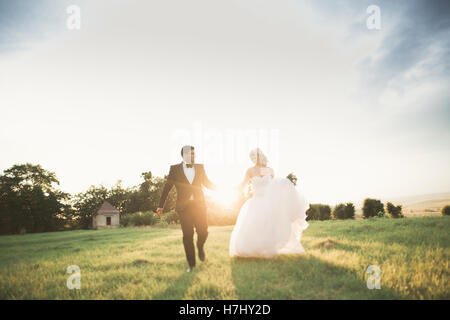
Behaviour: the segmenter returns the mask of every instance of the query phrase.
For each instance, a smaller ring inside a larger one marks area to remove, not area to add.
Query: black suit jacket
[[[176,211],[181,212],[187,205],[192,194],[196,204],[201,208],[206,209],[206,205],[202,188],[204,186],[210,189],[215,189],[215,185],[209,180],[202,164],[194,164],[195,172],[195,176],[191,185],[184,174],[183,163],[172,165],[165,185],[161,197],[159,207],[163,209],[169,192],[174,184],[177,192]]]

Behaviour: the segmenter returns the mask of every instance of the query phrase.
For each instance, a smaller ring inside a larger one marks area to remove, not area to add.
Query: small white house
[[[104,201],[101,207],[93,217],[93,229],[107,228],[118,227],[120,222],[119,220],[120,216],[119,210],[114,207],[106,201]]]

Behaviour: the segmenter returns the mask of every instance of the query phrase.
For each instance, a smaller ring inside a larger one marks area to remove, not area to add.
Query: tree
[[[152,172],[145,172],[140,175],[144,181],[138,186],[127,188],[123,188],[120,180],[109,190],[101,184],[99,187],[91,186],[87,191],[76,194],[73,198],[73,204],[76,214],[78,227],[83,228],[90,228],[93,215],[97,212],[104,200],[109,202],[118,209],[122,215],[139,212],[146,212],[151,211],[155,212],[159,204],[160,196],[166,179],[158,177],[153,177]],[[165,210],[170,212],[175,206],[175,189],[170,192],[166,203]]]
[[[364,218],[377,217],[384,215],[384,207],[380,200],[374,199],[366,198],[363,203],[363,207],[362,209]]]
[[[345,204],[341,203],[337,205],[336,205],[333,210],[332,215],[334,219],[345,219]]]
[[[0,178],[0,233],[5,234],[28,232],[40,232],[61,230],[65,224],[71,219],[72,211],[69,203],[70,195],[56,189],[55,185],[59,185],[59,182],[54,172],[46,171],[40,165],[27,164],[15,165],[4,171]]]
[[[345,204],[341,203],[334,207],[332,215],[334,219],[353,219],[355,215],[355,208],[353,204],[349,202],[350,203]]]
[[[158,177],[154,177],[150,171],[141,174],[141,176],[144,180],[139,186],[133,189],[133,192],[130,192],[129,198],[129,202],[126,207],[124,213],[142,212],[149,211],[156,211],[159,205],[160,198],[167,176],[163,178]],[[172,188],[167,198],[165,208],[166,212],[174,209],[175,205],[175,195],[176,193],[175,188]]]
[[[76,223],[77,227],[84,229],[89,228],[92,224],[92,219],[93,215],[97,212],[100,207],[105,200],[109,200],[110,193],[108,192],[107,188],[102,185],[96,187],[92,185],[87,191],[76,194],[73,198],[73,206],[75,210],[76,214]],[[114,206],[116,203],[109,202]]]
[[[108,191],[107,196],[108,201],[122,213],[126,211],[129,206],[130,202],[130,196],[133,192],[133,188],[124,188],[122,185],[122,181],[118,180],[116,184]]]
[[[441,213],[444,216],[449,216],[450,214],[450,205],[446,205],[442,208]]]
[[[396,206],[390,202],[387,202],[386,207],[387,212],[388,212],[392,219],[393,218],[403,218],[402,207],[401,205]]]
[[[354,219],[355,217],[355,207],[353,203],[350,202],[346,204],[345,209],[345,219]]]
[[[290,180],[294,185],[295,186],[296,186],[298,179],[294,173],[289,173],[286,178]]]
[[[329,205],[319,204],[311,204],[309,209],[308,209],[306,213],[307,217],[307,220],[327,220],[331,218],[331,209]]]

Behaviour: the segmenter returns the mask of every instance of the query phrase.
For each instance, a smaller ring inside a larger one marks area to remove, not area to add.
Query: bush
[[[376,217],[382,218],[386,217],[385,214],[385,212],[383,211],[378,211],[376,215]]]
[[[123,215],[120,220],[121,225],[125,227],[149,225],[153,225],[159,221],[160,220],[156,213],[155,213],[151,211],[148,211],[144,212],[139,212],[128,214]]]
[[[289,175],[285,177],[292,182],[295,187],[297,184],[298,179],[294,173],[289,173],[291,174],[287,174]]]
[[[348,204],[339,203],[333,210],[333,211],[332,215],[334,219],[354,219],[355,215],[355,208],[353,204],[354,203],[346,203]]]
[[[403,218],[402,207],[401,205],[396,206],[390,202],[387,202],[386,207],[386,209],[389,214],[391,218]]]
[[[155,224],[155,226],[160,228],[164,228],[168,227],[169,224],[165,221],[163,220],[161,220]]]
[[[306,213],[307,217],[307,220],[329,220],[331,217],[331,209],[329,205],[319,204],[311,204],[309,209],[308,209]]]
[[[153,225],[159,222],[160,220],[160,218],[155,212],[151,211],[145,211],[147,212],[143,212],[141,216],[144,218],[142,219],[143,225]]]
[[[441,211],[441,213],[443,216],[447,216],[450,215],[450,205],[447,205],[443,207]]]
[[[363,203],[363,209],[362,207],[363,214],[363,218],[377,217],[384,216],[384,207],[381,201],[376,199],[374,199],[366,198]]]
[[[345,219],[345,204],[341,203],[337,205],[336,205],[333,210],[332,215],[334,219]]]
[[[131,220],[130,217],[131,219],[131,214],[121,214],[120,217],[120,226],[126,227],[129,226]]]
[[[161,218],[161,220],[165,221],[168,224],[175,224],[180,223],[179,216],[177,212],[175,211],[170,211],[165,213],[164,213]]]
[[[355,217],[355,207],[353,203],[350,202],[346,204],[346,211],[345,215],[346,219],[354,219]]]

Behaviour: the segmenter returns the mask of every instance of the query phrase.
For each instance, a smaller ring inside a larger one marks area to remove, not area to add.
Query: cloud
[[[402,9],[397,8],[387,5],[388,10],[398,9],[395,19],[397,21],[391,25],[377,50],[363,60],[358,65],[365,87],[370,88],[380,95],[386,90],[396,90],[400,92],[407,88],[411,83],[426,80],[435,80],[443,77],[448,79],[448,72],[450,65],[448,58],[450,51],[450,1],[415,1],[401,2],[406,6]],[[380,4],[383,22],[384,4]]]
[[[9,54],[26,50],[31,50],[34,45],[50,39],[56,36],[60,31],[64,30],[66,17],[67,19],[66,7],[74,2],[69,0],[54,1],[48,0],[16,0],[12,1],[4,0],[0,0],[0,55]],[[78,0],[77,4],[84,3],[84,0]]]
[[[310,5],[316,9],[315,18],[321,24],[327,24],[336,30],[335,34],[339,36],[344,46],[350,48],[355,47],[355,43],[375,43],[375,39],[379,43],[367,54],[355,63],[356,68],[360,76],[359,90],[362,96],[380,104],[379,99],[386,101],[386,96],[404,96],[421,84],[429,87],[442,88],[442,83],[449,83],[450,61],[448,57],[450,53],[450,1],[444,0],[425,1],[427,0],[395,1],[380,0],[375,2],[371,0],[354,2],[344,0],[336,1],[326,0],[324,1],[308,1]],[[381,31],[368,30],[365,25],[367,17],[366,8],[373,3],[379,6],[381,11]],[[399,108],[412,100],[408,99],[400,103]],[[421,90],[426,93],[432,90]]]
[[[428,3],[416,1],[302,1],[292,0],[279,3],[271,0],[237,1],[102,1],[76,2],[82,9],[82,29],[71,33],[65,26],[67,1],[55,2],[48,0],[4,2],[0,0],[0,92],[0,101],[7,120],[1,130],[7,156],[0,164],[6,166],[15,161],[33,159],[67,174],[60,179],[77,190],[108,177],[136,177],[151,164],[152,173],[166,173],[165,154],[169,154],[172,146],[167,140],[175,129],[191,128],[195,120],[201,120],[210,128],[245,128],[249,126],[281,129],[280,152],[283,167],[299,174],[318,199],[329,196],[342,199],[357,191],[385,190],[385,181],[395,174],[397,183],[387,187],[404,193],[434,190],[437,181],[448,190],[448,149],[441,148],[448,142],[449,96],[444,94],[448,83],[446,55],[448,51],[446,7],[428,8]],[[368,30],[366,26],[366,7],[375,2],[381,7],[382,31]],[[355,91],[371,102],[372,94],[383,107],[379,109],[352,99]],[[415,169],[417,185],[405,186],[411,174],[410,169]],[[353,186],[341,188],[342,179],[356,181]],[[107,165],[103,161],[110,151],[115,153]],[[117,144],[125,147],[119,155],[115,152]],[[50,136],[58,148],[46,142]],[[443,177],[433,182],[430,175]],[[68,152],[73,155],[71,161],[66,160]],[[75,161],[80,170],[72,171]],[[423,160],[421,154],[434,155]],[[370,167],[371,177],[365,176]],[[162,156],[155,157],[154,149]]]

